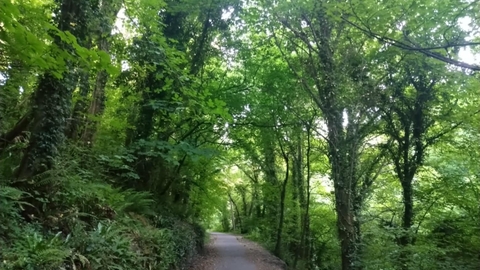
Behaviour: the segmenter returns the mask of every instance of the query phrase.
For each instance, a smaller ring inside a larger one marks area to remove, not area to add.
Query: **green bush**
[[[197,250],[202,250],[205,244],[205,241],[207,237],[207,235],[206,231],[204,227],[197,223],[193,223],[192,226],[193,230],[195,234],[195,241]]]
[[[26,227],[23,232],[23,237],[19,237],[10,248],[4,251],[3,256],[2,269],[23,269],[27,270],[46,269],[57,269],[63,265],[65,260],[70,256],[71,250],[65,246],[65,242],[59,234],[52,236],[44,236],[30,227]]]
[[[18,234],[19,230],[18,231],[19,224],[22,224],[22,219],[19,213],[22,203],[20,200],[25,193],[17,189],[9,187],[0,187],[0,245],[4,246],[6,241],[13,235]]]
[[[56,269],[130,269],[134,270],[147,269],[167,270],[172,269],[183,269],[202,246],[205,234],[199,225],[194,226],[177,220],[172,228],[157,228],[149,224],[145,224],[145,219],[138,219],[131,217],[125,217],[112,221],[106,220],[99,222],[95,228],[90,231],[87,226],[80,223],[74,227],[69,235],[65,236],[60,232],[55,235],[44,234],[30,226],[21,228],[22,232],[8,248],[0,252],[4,262],[1,269],[11,270],[22,269],[31,270]]]
[[[198,224],[192,225],[169,215],[161,215],[155,211],[155,202],[150,193],[115,188],[98,178],[93,172],[73,174],[78,170],[72,167],[44,175],[36,184],[53,183],[52,188],[41,199],[42,215],[36,217],[36,221],[28,223],[24,221],[20,214],[22,199],[31,195],[17,189],[6,187],[0,189],[0,217],[2,221],[0,225],[0,269],[11,270],[69,270],[73,269],[106,270],[122,269],[139,270],[149,269],[160,270],[183,269],[204,244],[205,230]]]
[[[0,270],[67,270],[94,269],[167,270],[184,268],[197,252],[204,246],[205,230],[198,224],[191,225],[168,213],[168,209],[160,209],[152,194],[148,192],[117,187],[115,172],[111,171],[112,165],[121,166],[119,162],[106,165],[100,162],[86,150],[69,146],[63,157],[58,160],[57,168],[37,176],[22,190],[6,186],[0,187]],[[27,222],[22,216],[23,207],[35,210],[35,217]],[[116,158],[101,156],[107,163]],[[27,204],[26,199],[36,205]],[[21,190],[32,191],[28,193]]]

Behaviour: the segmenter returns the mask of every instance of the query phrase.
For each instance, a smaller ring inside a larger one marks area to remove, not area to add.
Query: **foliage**
[[[478,0],[470,1],[314,1],[166,0],[162,1],[78,0],[15,0],[0,3],[0,220],[0,269],[183,269],[203,246],[207,229],[243,233],[264,245],[294,269],[478,269],[480,248],[479,113],[480,66],[464,56],[478,57],[480,22]]]
[[[156,224],[153,219],[157,214],[154,210],[155,202],[148,193],[129,190],[120,190],[97,179],[103,177],[94,171],[88,171],[91,177],[78,176],[75,172],[76,167],[72,166],[62,173],[63,180],[54,175],[55,179],[42,181],[53,181],[57,183],[55,190],[44,202],[51,206],[45,217],[39,217],[36,224],[17,226],[24,223],[19,213],[18,200],[26,194],[18,190],[11,188],[2,189],[2,215],[8,223],[2,223],[2,242],[6,248],[2,249],[3,269],[59,269],[77,267],[77,269],[167,269],[186,264],[203,245],[205,233],[199,225],[190,225],[175,218],[169,223]],[[40,225],[48,226],[49,230],[45,231]],[[66,160],[65,164],[74,162]]]

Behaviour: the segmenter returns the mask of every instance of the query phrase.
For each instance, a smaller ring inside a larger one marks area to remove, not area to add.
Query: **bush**
[[[146,269],[159,270],[184,269],[204,243],[205,231],[200,225],[186,223],[173,216],[161,215],[154,211],[155,203],[150,193],[115,188],[103,181],[92,172],[80,172],[73,166],[66,169],[51,171],[34,184],[54,183],[48,193],[41,197],[42,215],[37,217],[35,222],[25,222],[19,213],[23,198],[32,196],[15,188],[6,187],[0,189],[0,246],[0,269],[11,270],[74,270],[87,269],[92,270],[101,269],[109,270],[119,269],[142,270]]]
[[[19,213],[20,208],[22,203],[20,202],[21,197],[25,195],[25,193],[17,189],[9,187],[0,187],[0,245],[3,247],[12,235],[17,235],[19,231],[18,228],[20,223],[22,225],[22,219]]]
[[[205,244],[205,242],[207,235],[205,228],[200,225],[201,224],[195,223],[193,225],[192,223],[193,230],[195,234],[195,241],[197,250],[202,250]]]

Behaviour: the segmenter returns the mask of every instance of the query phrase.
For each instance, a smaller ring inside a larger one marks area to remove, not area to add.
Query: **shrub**
[[[4,246],[5,243],[1,243],[7,241],[13,235],[19,234],[18,233],[19,224],[22,224],[22,219],[19,213],[22,203],[20,200],[26,193],[14,188],[8,187],[0,187],[0,245]]]
[[[44,236],[37,231],[36,231],[28,227],[24,230],[24,236],[17,239],[13,245],[3,253],[3,269],[23,269],[27,270],[46,269],[57,269],[64,264],[65,259],[70,256],[71,250],[66,247],[65,243],[60,234],[57,234],[52,237]]]
[[[28,193],[9,187],[0,187],[0,269],[11,270],[101,270],[111,270],[118,269],[141,270],[147,269],[158,270],[184,269],[192,258],[203,245],[206,231],[199,225],[186,223],[171,215],[161,215],[151,193],[113,187],[101,174],[93,169],[81,169],[80,162],[65,159],[60,161],[59,169],[50,171],[37,177],[33,183],[33,191],[37,186],[47,187],[40,196],[33,192],[34,197]],[[35,217],[35,221],[26,222],[19,213],[24,205],[23,198],[30,198],[39,203],[36,206],[41,214]]]

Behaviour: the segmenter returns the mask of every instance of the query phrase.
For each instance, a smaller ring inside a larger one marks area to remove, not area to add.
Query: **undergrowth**
[[[11,186],[11,181],[0,182],[0,270],[68,270],[95,269],[116,270],[127,269],[132,270],[149,269],[156,270],[185,269],[192,258],[202,248],[206,233],[201,226],[176,219],[173,215],[159,211],[154,198],[150,193],[117,188],[108,176],[103,175],[101,165],[81,164],[74,160],[70,159],[59,162],[57,169],[36,178],[31,189],[24,185],[19,189]],[[46,191],[40,194],[37,190]]]

